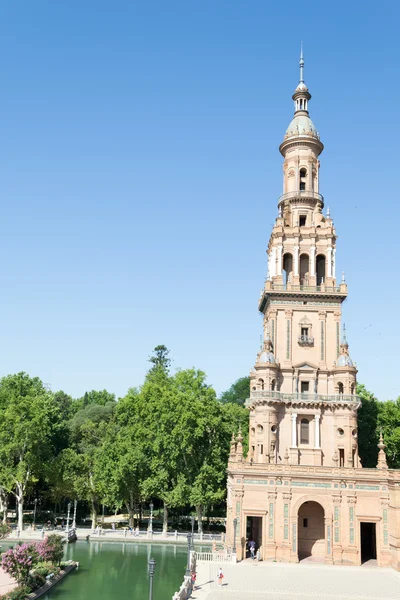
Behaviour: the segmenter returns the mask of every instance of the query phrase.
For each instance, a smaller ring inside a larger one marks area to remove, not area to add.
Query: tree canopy
[[[237,380],[231,385],[229,389],[224,392],[220,395],[220,402],[225,404],[228,403],[243,405],[245,401],[249,398],[250,394],[250,376],[245,376],[247,377],[242,377]]]

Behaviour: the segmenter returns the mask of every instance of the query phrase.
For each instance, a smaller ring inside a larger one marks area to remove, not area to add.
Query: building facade
[[[357,411],[361,403],[356,395],[357,369],[350,356],[345,330],[341,323],[343,302],[347,296],[347,286],[343,277],[336,279],[336,231],[328,210],[324,212],[324,201],[319,184],[320,154],[324,150],[319,134],[309,115],[308,106],[311,96],[303,78],[304,61],[301,55],[299,83],[293,94],[294,115],[279,149],[283,157],[283,192],[278,201],[278,212],[268,245],[268,276],[257,307],[263,315],[263,341],[250,377],[250,397],[246,402],[250,412],[249,451],[244,458],[241,433],[232,439],[228,470],[228,495],[227,538],[241,560],[247,556],[247,541],[253,537],[263,560],[296,562],[309,557],[328,563],[358,565],[375,558],[380,566],[400,567],[400,472],[387,469],[384,440],[379,442],[379,457],[376,469],[362,468],[357,445]]]

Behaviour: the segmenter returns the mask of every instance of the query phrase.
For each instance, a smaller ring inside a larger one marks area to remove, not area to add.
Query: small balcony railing
[[[296,199],[303,199],[308,200],[310,199],[320,201],[323,205],[324,201],[324,196],[312,190],[294,190],[296,191],[291,191],[284,194],[279,197],[278,203],[284,202],[285,200]]]
[[[301,335],[298,337],[298,341],[299,345],[304,346],[313,346],[314,344],[314,338],[311,336],[305,335]]]

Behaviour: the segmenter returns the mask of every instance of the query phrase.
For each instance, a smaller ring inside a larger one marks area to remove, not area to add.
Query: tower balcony
[[[248,408],[254,403],[261,403],[264,401],[273,401],[285,404],[301,403],[312,404],[318,403],[329,404],[338,403],[342,404],[344,403],[359,404],[360,400],[359,396],[352,394],[334,394],[328,395],[306,392],[298,392],[288,393],[272,390],[264,390],[260,391],[252,391],[250,397],[245,404]]]
[[[259,311],[263,312],[269,299],[272,298],[280,298],[284,299],[297,298],[318,298],[322,299],[327,298],[336,298],[342,302],[347,298],[347,285],[344,281],[337,287],[332,280],[320,285],[296,285],[289,283],[278,283],[272,280],[266,280],[264,289],[262,288],[258,306]]]
[[[286,193],[280,196],[278,200],[278,206],[288,201],[298,201],[308,203],[315,204],[315,202],[319,202],[323,208],[324,204],[324,196],[312,190],[295,190]]]

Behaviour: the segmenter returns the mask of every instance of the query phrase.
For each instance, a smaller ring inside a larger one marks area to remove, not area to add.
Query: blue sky
[[[297,83],[300,39],[304,42],[306,82],[313,96],[309,111],[326,147],[321,157],[321,188],[338,232],[337,270],[345,270],[350,293],[344,311],[351,353],[359,368],[359,379],[382,400],[400,396],[398,373],[399,306],[398,243],[398,109],[400,93],[398,31],[400,12],[396,2],[288,2],[203,0],[162,2],[17,0],[0,5],[0,248],[1,298],[0,375],[23,370],[78,397],[86,390],[106,388],[120,396],[142,382],[153,347],[160,343],[169,346],[175,367],[201,367],[219,393],[251,370],[258,348],[263,323],[256,304],[266,275],[266,249],[282,185],[281,160],[278,148],[293,112],[291,95]]]

